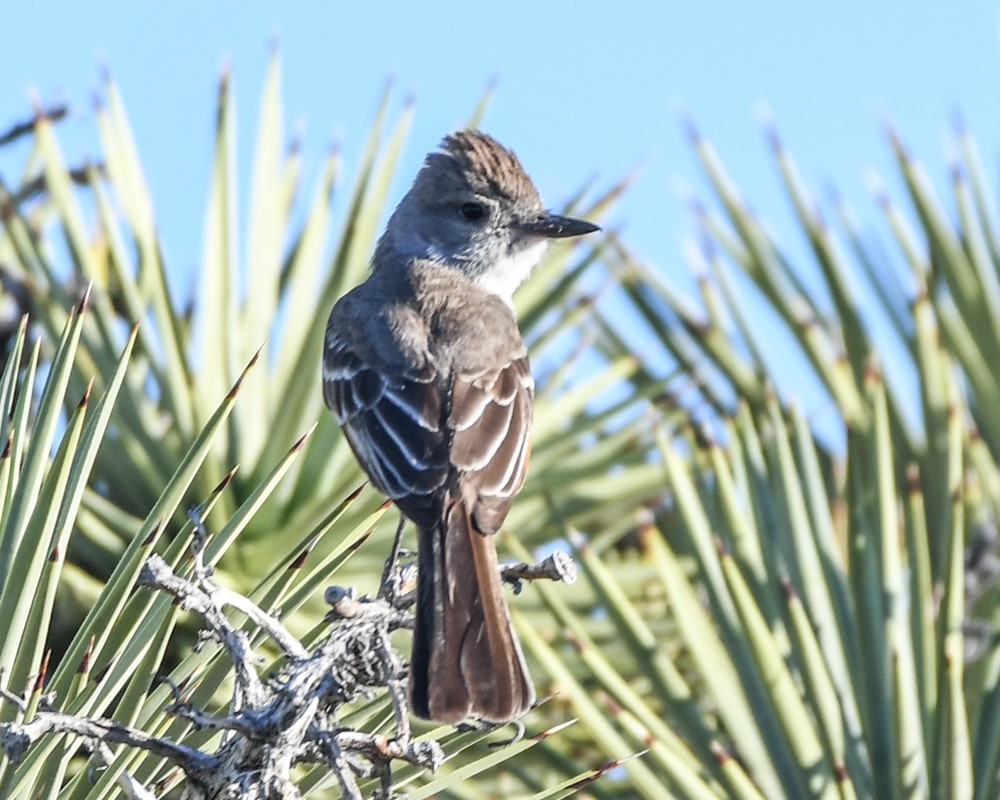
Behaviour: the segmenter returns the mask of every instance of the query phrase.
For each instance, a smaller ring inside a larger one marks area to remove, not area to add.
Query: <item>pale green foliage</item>
[[[966,625],[971,613],[995,625],[996,586],[971,607],[965,584],[983,562],[965,563],[975,533],[994,532],[1000,504],[1000,235],[970,137],[959,133],[952,222],[897,136],[892,141],[915,216],[883,197],[890,237],[901,257],[880,256],[838,206],[839,233],[825,222],[774,134],[774,155],[815,263],[796,267],[739,195],[707,141],[693,130],[693,147],[717,196],[698,210],[701,308],[635,260],[613,235],[580,249],[555,248],[517,298],[519,315],[540,374],[531,475],[499,538],[508,555],[532,560],[530,548],[563,537],[571,541],[584,576],[575,586],[534,584],[511,603],[541,694],[555,694],[527,718],[529,734],[573,718],[558,734],[491,751],[482,732],[429,731],[453,757],[435,777],[403,766],[393,777],[415,797],[567,797],[607,761],[624,766],[585,789],[598,798],[994,798],[1000,791],[1000,643],[989,637],[984,656],[967,664]],[[208,553],[229,580],[310,640],[318,631],[322,587],[333,582],[374,587],[396,517],[363,479],[320,396],[319,355],[326,314],[336,298],[363,277],[407,133],[409,108],[392,117],[388,93],[379,108],[342,215],[330,199],[343,171],[335,152],[320,166],[300,220],[291,211],[302,184],[299,152],[286,150],[277,56],[265,81],[246,220],[236,219],[234,120],[227,79],[222,82],[196,304],[190,317],[169,293],[152,204],[115,84],[97,114],[105,161],[73,186],[51,120],[38,119],[23,185],[42,176],[44,192],[23,200],[18,187],[1,187],[0,261],[33,281],[35,346],[22,328],[0,384],[0,403],[11,445],[0,465],[0,657],[5,685],[18,692],[40,668],[48,635],[67,650],[48,671],[58,707],[113,718],[198,745],[213,738],[166,714],[165,672],[207,708],[224,702],[228,667],[213,646],[191,653],[178,609],[134,584],[141,561],[153,548],[181,567],[191,531],[182,511],[203,502],[213,536]],[[92,788],[63,740],[37,746],[20,766],[0,762],[0,797],[111,797],[120,769],[149,782],[165,776],[160,759],[124,750]],[[777,395],[769,372],[775,331],[800,352],[843,423],[845,446],[820,443],[800,411]],[[691,377],[715,435],[696,429],[668,392],[676,375],[655,374],[659,347]],[[871,333],[853,287],[859,280],[901,344],[908,364],[883,369],[884,343]],[[83,622],[51,635],[58,586],[89,597]],[[345,716],[345,725],[382,731],[391,714],[384,694]],[[776,322],[765,334],[742,286],[754,283]],[[586,208],[576,199],[566,210],[596,219],[624,188],[624,181]],[[917,375],[920,405],[899,403],[899,375]],[[301,785],[316,796],[334,796],[331,776],[313,773]],[[825,296],[818,300],[803,285],[805,267],[819,274]],[[637,354],[630,326],[639,317],[651,335]],[[73,311],[86,284],[93,284],[86,314]],[[617,297],[613,318],[600,300],[610,284]],[[95,385],[88,405],[77,403],[89,380]],[[896,277],[907,270],[915,295]],[[53,243],[63,237],[70,262]]]
[[[594,670],[631,716],[655,736],[651,752],[682,797],[991,798],[998,794],[1000,652],[995,635],[997,587],[992,577],[1000,503],[996,400],[1000,386],[1000,340],[994,301],[1000,281],[995,210],[984,187],[972,139],[963,130],[956,136],[962,161],[952,168],[957,223],[950,221],[923,174],[894,133],[890,139],[917,218],[912,220],[885,196],[880,197],[900,259],[863,240],[848,210],[838,206],[839,232],[828,226],[776,134],[769,130],[779,170],[815,262],[795,266],[763,222],[752,215],[708,142],[691,126],[693,146],[717,197],[695,209],[703,249],[693,257],[703,304],[700,310],[666,280],[632,265],[624,288],[664,349],[698,377],[697,396],[721,414],[718,433],[661,427],[660,452],[673,503],[648,534],[646,563],[656,572],[645,591],[664,594],[684,645],[680,654],[652,641],[653,614],[638,614],[612,570],[583,554],[590,578],[631,643],[651,686],[642,703],[615,689],[607,664]],[[795,347],[831,398],[847,439],[830,450],[818,442],[797,406],[780,403],[769,368]],[[869,328],[874,315],[883,318],[902,343],[903,363]],[[966,634],[977,617],[986,653],[972,663]],[[908,372],[917,376],[920,404],[901,402],[899,389]],[[802,278],[808,268],[822,279],[821,297],[811,295]],[[656,697],[672,729],[643,714]],[[622,350],[615,324],[606,322],[610,355]],[[711,758],[721,748],[739,757],[740,765]],[[750,283],[760,292],[758,304],[742,287]],[[761,301],[775,323],[761,325]],[[864,310],[856,285],[867,287]]]
[[[274,55],[264,87],[246,225],[236,218],[233,111],[228,76],[222,81],[196,303],[190,315],[170,292],[154,212],[118,89],[109,81],[95,118],[103,146],[101,165],[70,172],[61,155],[56,121],[39,114],[31,130],[33,146],[20,184],[0,187],[5,222],[0,232],[0,262],[32,289],[31,326],[20,330],[0,388],[11,444],[0,472],[0,605],[7,611],[0,626],[2,685],[18,694],[41,669],[48,642],[57,652],[46,677],[57,708],[92,717],[104,716],[198,746],[214,739],[164,711],[172,698],[163,677],[188,688],[190,702],[211,708],[225,703],[228,666],[214,646],[191,652],[193,626],[168,599],[135,586],[145,556],[156,549],[177,569],[189,569],[187,508],[201,503],[212,535],[206,555],[229,582],[312,641],[322,627],[322,589],[331,582],[374,589],[397,517],[365,480],[322,400],[319,382],[323,328],[334,300],[364,276],[411,117],[408,106],[390,123],[390,93],[381,102],[342,215],[335,215],[331,196],[341,171],[335,151],[321,164],[303,214],[291,213],[301,189],[300,154],[284,141],[278,54]],[[580,486],[579,492],[557,492],[538,470],[518,511],[525,541],[546,542],[564,517],[585,525],[619,517],[661,492],[659,475],[632,447],[635,434],[610,423],[617,410],[591,402],[609,383],[635,371],[636,361],[627,357],[577,386],[564,371],[548,376],[539,392],[536,460],[554,464]],[[400,768],[394,782],[425,797],[473,777],[562,796],[557,786],[572,775],[587,776],[605,760],[595,753],[572,767],[544,752],[548,745],[535,738],[495,752],[480,744],[488,734],[432,730],[452,759],[436,777]],[[148,784],[168,776],[162,758],[125,749],[96,781],[71,760],[77,749],[53,737],[40,744],[18,765],[0,761],[0,796],[110,797],[122,769]],[[520,300],[539,358],[554,363],[578,342],[578,359],[587,351],[578,313],[566,317],[550,311],[580,301],[582,274],[598,268],[593,253],[558,247]],[[367,731],[382,730],[392,719],[387,699],[382,693],[347,716],[344,723]],[[629,488],[613,508],[586,486],[607,479],[609,463],[621,465],[611,484]],[[303,774],[302,788],[328,796],[336,785],[330,774]],[[577,212],[598,218],[621,186]],[[604,447],[602,459],[589,458],[579,443],[585,439]],[[523,775],[497,768],[517,756]],[[77,403],[89,382],[94,385],[91,405]],[[0,707],[7,720],[19,716],[13,704]],[[90,284],[87,311],[74,310]],[[548,718],[540,715],[531,729],[542,730]]]

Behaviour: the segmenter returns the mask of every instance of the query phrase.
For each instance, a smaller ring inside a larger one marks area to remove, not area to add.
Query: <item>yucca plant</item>
[[[839,233],[827,224],[776,133],[769,131],[778,166],[816,263],[795,265],[763,222],[752,215],[706,139],[690,125],[693,145],[717,198],[693,204],[702,247],[691,254],[703,301],[700,308],[663,276],[638,265],[623,246],[614,251],[632,308],[671,357],[696,378],[697,413],[706,424],[656,425],[669,502],[655,511],[641,540],[642,557],[610,561],[579,540],[580,561],[615,630],[595,638],[546,586],[538,589],[565,624],[605,693],[601,709],[627,737],[623,746],[650,745],[645,760],[677,797],[992,798],[1000,791],[998,777],[996,525],[1000,487],[994,406],[1000,366],[992,300],[1000,271],[993,207],[968,133],[957,135],[962,161],[953,165],[954,211],[952,220],[895,132],[890,138],[917,222],[879,191],[903,264],[861,235],[854,217],[838,202]],[[840,442],[818,439],[797,404],[778,396],[773,370],[793,347],[832,399],[842,430]],[[600,344],[610,359],[630,351],[617,320],[604,320]],[[906,361],[873,329],[872,315],[889,321]],[[640,567],[646,570],[641,594],[619,573]],[[816,297],[805,288],[807,271],[821,277],[824,296]],[[899,388],[915,374],[920,408]],[[663,637],[657,627],[674,624],[677,636]],[[776,319],[766,330],[757,320]]]
[[[992,548],[1000,502],[997,331],[1000,232],[971,137],[959,131],[950,217],[897,134],[890,138],[916,217],[878,193],[899,257],[886,254],[835,201],[836,230],[821,214],[776,134],[769,139],[814,260],[796,265],[763,221],[752,215],[706,139],[690,125],[693,147],[717,196],[693,205],[700,249],[690,251],[702,300],[693,303],[611,234],[589,251],[555,250],[515,300],[540,378],[531,479],[500,537],[509,554],[526,561],[555,538],[569,541],[585,578],[572,587],[536,583],[514,602],[515,619],[546,701],[527,718],[529,737],[503,749],[488,748],[486,731],[416,731],[441,745],[447,758],[436,774],[398,763],[392,781],[418,797],[559,796],[721,798],[991,798],[1000,793],[997,620]],[[1,189],[0,259],[22,285],[33,287],[31,323],[16,332],[0,386],[10,443],[0,464],[0,548],[5,720],[36,719],[44,685],[59,708],[87,718],[109,716],[126,726],[211,751],[220,739],[165,709],[180,695],[189,707],[219,711],[230,701],[232,661],[215,645],[192,652],[180,631],[198,628],[163,595],[133,588],[152,552],[191,576],[192,505],[210,533],[202,558],[308,647],[324,641],[322,589],[331,583],[375,589],[395,514],[368,488],[319,398],[318,365],[322,326],[333,300],[362,277],[408,126],[408,109],[390,124],[391,96],[383,98],[342,219],[329,201],[342,169],[331,152],[301,218],[291,212],[301,184],[299,151],[284,149],[277,54],[264,90],[243,259],[239,255],[228,77],[222,82],[199,287],[190,313],[169,293],[153,211],[118,91],[109,81],[97,119],[104,147],[100,164],[68,170],[59,154],[56,122],[42,114],[26,129],[34,144],[22,177]],[[75,740],[55,737],[38,741],[19,764],[3,763],[0,796],[107,797],[118,781],[167,789],[176,776],[164,755],[125,746],[106,755],[102,774],[80,769]],[[782,391],[780,346],[799,349],[811,377],[829,395],[840,438],[820,437]],[[379,690],[344,709],[344,726],[371,735],[395,731],[391,692]],[[316,797],[345,792],[329,769],[296,772],[298,787]],[[285,663],[255,623],[244,627],[270,669]],[[615,199],[623,183],[584,207],[582,192],[566,209],[594,218]],[[66,632],[52,623],[57,601],[87,613]],[[19,698],[44,661],[47,638],[57,649],[45,680]],[[658,344],[679,369],[659,373]],[[635,320],[652,336],[635,353]],[[806,269],[824,288],[810,293]],[[761,302],[774,322],[761,328]]]
[[[33,144],[20,179],[0,186],[4,211],[0,258],[29,296],[29,315],[7,360],[4,383],[10,415],[6,489],[12,514],[0,533],[6,615],[2,624],[4,720],[35,727],[5,729],[18,762],[0,761],[0,797],[106,797],[155,785],[168,793],[180,774],[164,747],[135,747],[144,736],[214,752],[228,740],[177,711],[176,703],[221,715],[234,701],[229,681],[234,662],[218,645],[190,650],[199,621],[185,616],[169,597],[136,587],[154,552],[182,577],[197,574],[188,549],[197,526],[185,512],[196,506],[209,534],[198,559],[265,612],[281,617],[305,647],[319,647],[325,634],[323,588],[330,583],[376,589],[395,513],[368,487],[320,398],[319,355],[326,316],[335,299],[363,275],[408,124],[408,107],[385,135],[391,96],[383,97],[343,219],[335,220],[330,195],[340,176],[338,155],[329,153],[300,224],[291,209],[300,190],[300,154],[283,146],[279,56],[275,54],[264,86],[244,260],[237,257],[232,110],[228,75],[222,80],[199,285],[191,308],[171,296],[149,196],[120,96],[109,77],[96,117],[103,147],[100,161],[70,170],[60,154],[56,116],[39,113],[23,131]],[[615,422],[632,402],[594,402],[605,388],[635,371],[637,359],[624,357],[581,380],[571,365],[593,352],[586,314],[599,251],[555,250],[517,300],[541,370],[534,454],[540,468],[511,519],[525,543],[542,544],[566,521],[623,530],[631,512],[661,493],[661,479],[635,426]],[[539,797],[563,796],[611,768],[592,744],[572,760],[540,734],[498,751],[485,746],[489,731],[448,732],[424,731],[449,758],[434,777],[416,766],[393,771],[392,786],[417,783],[416,797],[469,786],[533,787]],[[90,769],[81,769],[78,740],[64,735],[33,737],[53,720],[38,711],[44,689],[43,709],[127,732],[97,748]],[[337,712],[352,732],[393,735],[392,697],[384,689]],[[302,791],[321,797],[347,791],[330,770],[301,767],[293,777]],[[282,655],[258,623],[235,617],[271,669],[280,669]],[[541,707],[532,723],[532,733],[560,727],[563,709]],[[598,217],[623,189],[619,184],[578,213]],[[75,393],[99,399],[99,414],[84,427],[86,405],[71,399]],[[50,460],[50,444],[60,431],[59,448]]]

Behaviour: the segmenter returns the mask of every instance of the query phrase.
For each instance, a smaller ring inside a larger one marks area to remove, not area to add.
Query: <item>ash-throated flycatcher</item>
[[[343,297],[333,308],[326,331],[323,364],[324,397],[336,415],[357,458],[374,485],[389,496],[418,528],[418,598],[409,680],[410,705],[417,716],[451,724],[471,716],[502,723],[523,715],[534,701],[534,691],[503,595],[493,534],[498,531],[524,481],[528,458],[534,384],[527,354],[513,311],[511,295],[539,260],[549,239],[577,236],[599,230],[595,224],[546,212],[538,192],[515,155],[487,135],[462,130],[443,139],[440,152],[429,153],[411,188],[394,211],[377,246],[369,279]]]

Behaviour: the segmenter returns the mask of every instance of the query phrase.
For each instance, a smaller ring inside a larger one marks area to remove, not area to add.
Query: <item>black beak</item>
[[[520,232],[535,236],[547,238],[568,238],[595,232],[600,230],[599,226],[584,220],[559,215],[548,212],[544,212],[535,217],[519,221],[513,226]]]

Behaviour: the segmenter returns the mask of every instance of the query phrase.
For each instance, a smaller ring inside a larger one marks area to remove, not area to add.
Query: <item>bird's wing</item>
[[[418,368],[390,370],[365,363],[342,337],[328,336],[324,355],[323,380],[325,400],[337,417],[355,453],[373,483],[399,505],[407,515],[419,523],[434,510],[434,496],[444,487],[450,474],[456,477],[477,529],[492,534],[500,527],[514,497],[523,485],[530,449],[531,407],[534,385],[526,355],[496,368],[474,373],[454,373],[448,392],[430,360]]]
[[[469,503],[469,509],[476,528],[483,533],[495,533],[502,523],[515,496],[523,485],[530,453],[530,438],[534,384],[527,355],[522,355],[501,366],[473,374],[457,374],[453,379],[447,425],[451,439],[450,462],[458,473],[462,495]]]
[[[323,387],[326,403],[334,412],[355,454],[374,485],[397,503],[408,516],[419,522],[432,510],[434,496],[446,482],[450,466],[447,451],[448,438],[443,419],[441,394],[435,370],[427,363],[421,368],[390,370],[367,364],[343,338],[328,335],[323,360]]]

